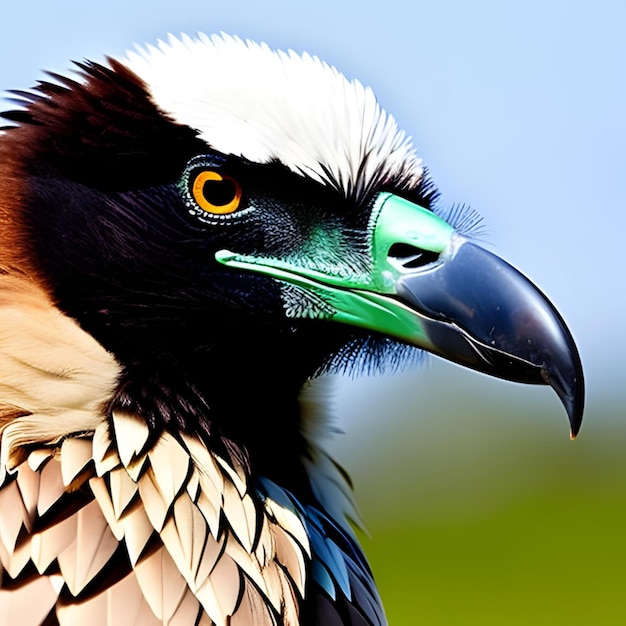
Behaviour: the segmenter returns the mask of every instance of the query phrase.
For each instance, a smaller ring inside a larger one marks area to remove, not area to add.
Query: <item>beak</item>
[[[538,288],[517,270],[498,257],[458,235],[451,226],[430,211],[389,193],[381,193],[375,201],[368,231],[370,235],[370,269],[366,274],[347,276],[313,270],[301,265],[265,258],[239,256],[226,251],[219,252],[215,258],[229,266],[265,274],[299,287],[323,300],[334,321],[359,326],[399,339],[457,363],[493,376],[517,382],[551,385],[561,400],[569,417],[572,439],[581,426],[584,404],[584,383],[581,361],[572,336],[558,312]]]
[[[409,271],[397,281],[397,294],[400,301],[425,315],[431,320],[426,329],[432,351],[450,360],[493,376],[516,382],[551,385],[561,400],[570,420],[572,438],[576,435],[581,425],[584,401],[584,385],[581,361],[573,339],[563,320],[552,304],[526,277],[500,258],[468,241],[455,241],[444,261],[427,271]]]

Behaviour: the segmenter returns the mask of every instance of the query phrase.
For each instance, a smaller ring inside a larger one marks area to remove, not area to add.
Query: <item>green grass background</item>
[[[550,390],[490,381],[445,365],[428,372],[381,381],[360,381],[345,405],[352,413],[335,455],[346,465],[354,479],[358,502],[370,532],[360,537],[373,568],[391,625],[427,624],[435,626],[472,625],[626,625],[626,425],[621,404],[607,396],[589,399],[585,422],[577,441],[569,441],[565,416]]]

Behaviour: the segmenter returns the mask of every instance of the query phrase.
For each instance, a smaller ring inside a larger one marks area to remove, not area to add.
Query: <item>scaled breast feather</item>
[[[312,558],[304,521],[295,507],[250,490],[248,478],[233,459],[218,457],[196,439],[164,433],[154,439],[143,421],[128,413],[103,414],[103,406],[114,385],[119,368],[111,356],[60,312],[36,288],[20,280],[0,276],[1,457],[0,520],[0,614],[9,624],[36,625],[55,614],[61,625],[134,623],[139,624],[298,624],[299,604],[304,593],[306,563]],[[267,483],[267,488],[281,494],[280,488]]]

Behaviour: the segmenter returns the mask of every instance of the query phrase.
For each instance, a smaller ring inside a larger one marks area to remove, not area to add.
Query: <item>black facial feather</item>
[[[5,115],[21,124],[9,132],[25,182],[25,224],[38,263],[59,305],[116,356],[125,369],[110,408],[133,408],[157,434],[162,429],[197,433],[215,447],[226,448],[266,476],[300,490],[307,484],[299,460],[307,447],[299,431],[297,393],[308,377],[328,371],[377,371],[409,361],[421,353],[355,328],[317,321],[286,319],[279,283],[263,276],[234,272],[215,262],[215,252],[226,249],[242,254],[285,258],[306,253],[313,233],[334,233],[345,242],[333,255],[331,244],[314,246],[323,262],[348,264],[354,272],[367,269],[365,235],[374,189],[358,202],[275,163],[259,165],[215,153],[190,128],[174,123],[154,105],[141,81],[121,64],[110,60],[110,67],[89,63],[79,64],[82,82],[53,75],[54,82],[40,83],[33,93],[20,93],[27,110]],[[187,209],[180,184],[186,167],[202,154],[222,172],[240,181],[243,207],[255,208],[241,218],[200,220]],[[425,178],[415,190],[391,188],[429,208],[436,198],[436,188]],[[293,442],[288,454],[277,447],[284,437]],[[237,391],[241,375],[249,388],[244,396]]]
[[[433,180],[428,169],[429,168],[423,167],[423,174],[418,183],[415,187],[407,187],[403,185],[397,185],[389,184],[381,188],[396,194],[424,208],[434,210],[440,199],[440,193],[439,189]]]
[[[54,82],[41,81],[31,92],[14,92],[23,99],[26,110],[4,113],[2,117],[19,123],[20,127],[9,130],[19,136],[13,143],[19,159],[29,171],[37,171],[43,164],[62,177],[104,190],[136,189],[176,179],[188,159],[206,145],[197,139],[194,129],[173,122],[154,105],[142,81],[122,64],[110,58],[110,67],[90,62],[78,63],[81,80],[74,80],[53,74]]]

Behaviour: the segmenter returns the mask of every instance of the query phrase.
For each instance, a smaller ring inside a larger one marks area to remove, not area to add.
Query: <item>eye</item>
[[[200,208],[207,213],[215,215],[224,215],[232,213],[239,208],[241,201],[242,193],[240,184],[235,178],[220,173],[214,170],[203,170],[196,174],[190,189],[193,199]]]
[[[178,192],[189,214],[204,225],[213,226],[237,223],[248,216],[255,209],[244,189],[247,187],[241,182],[240,171],[225,156],[209,154],[193,156],[187,164],[177,184]]]

